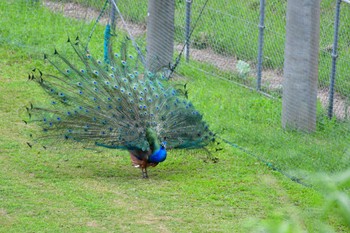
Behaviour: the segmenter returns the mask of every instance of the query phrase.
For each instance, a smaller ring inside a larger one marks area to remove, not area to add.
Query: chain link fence
[[[194,66],[206,73],[216,74],[220,78],[225,78],[237,83],[273,96],[281,96],[284,59],[284,51],[287,1],[271,0],[222,0],[218,1],[196,0],[175,0],[175,49],[179,52],[187,42],[184,54],[186,62],[181,64],[191,66],[196,62],[202,65]],[[346,0],[322,0],[321,5],[321,18],[319,60],[318,98],[324,109],[324,114],[331,113],[341,119],[349,118],[350,94],[350,2]],[[71,25],[74,30],[68,28],[64,30],[71,35],[73,30],[87,39],[97,18],[102,25],[108,22],[111,9],[110,3],[101,16],[100,12],[107,0],[44,0],[40,2],[55,12],[60,12],[73,19]],[[127,23],[129,29],[145,53],[146,22],[147,18],[147,1],[143,0],[124,1],[117,0],[118,7]],[[2,40],[12,44],[18,43],[10,37],[3,36]],[[331,72],[334,72],[334,88],[330,87]],[[80,19],[91,23],[88,27],[75,19]],[[44,46],[54,47],[53,41],[59,41],[55,39]],[[35,46],[35,40],[33,46],[41,52],[46,48]],[[117,26],[121,28],[126,27],[117,19]],[[337,24],[337,5],[339,5],[339,21]],[[26,0],[35,4],[41,4],[36,0]],[[332,70],[332,59],[336,65]],[[338,26],[337,36],[333,33]],[[185,40],[191,34],[190,41]],[[52,33],[53,39],[55,35],[54,29]],[[337,51],[333,51],[337,44]]]
[[[191,50],[190,55],[191,59],[211,64],[219,69],[237,74],[226,76],[237,82],[273,95],[282,93],[282,86],[286,17],[286,1],[264,0],[249,1],[237,0],[228,2],[214,1],[209,2],[191,39]],[[339,36],[334,38],[334,33],[337,0],[321,1],[321,13],[319,65],[319,83],[318,98],[324,109],[325,115],[330,105],[334,105],[332,113],[340,119],[348,118],[349,114],[350,84],[349,70],[350,64],[350,33],[349,29],[350,5],[347,1],[342,1],[339,19]],[[335,74],[334,97],[330,100],[330,81],[332,70],[332,58],[337,55],[337,69]],[[205,1],[191,1],[193,12],[199,12]],[[262,62],[260,68],[259,59],[259,45],[262,49]],[[338,53],[333,55],[334,43],[338,43]],[[183,18],[178,20],[186,23],[185,13],[182,13]],[[259,39],[259,31],[263,33],[263,40]],[[198,14],[192,13],[192,19],[198,17]],[[178,37],[184,34],[184,25]]]

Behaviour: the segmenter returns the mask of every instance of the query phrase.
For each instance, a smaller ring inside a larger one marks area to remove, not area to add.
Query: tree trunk
[[[173,59],[174,41],[174,20],[175,4],[174,0],[149,0],[148,11],[147,34],[147,45],[146,66],[149,71],[154,72],[158,71],[163,68],[168,68],[171,63]]]
[[[285,55],[283,89],[282,116],[282,126],[285,128],[290,128],[308,132],[314,131],[316,127],[317,82],[318,78],[318,63],[319,41],[320,13],[320,0],[288,0],[287,7],[287,21],[286,32]]]

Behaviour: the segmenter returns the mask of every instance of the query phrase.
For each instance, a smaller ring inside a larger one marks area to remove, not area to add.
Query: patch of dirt
[[[194,60],[211,64],[220,69],[226,71],[237,72],[236,65],[238,61],[236,57],[232,56],[226,56],[215,53],[212,49],[208,48],[204,49],[200,49],[190,48],[190,57]],[[67,17],[89,21],[95,21],[99,15],[100,11],[73,3],[64,3],[48,1],[44,1],[44,5],[55,12],[60,12]],[[262,83],[268,90],[277,90],[282,92],[282,79],[283,75],[281,71],[271,70],[264,70],[262,73]],[[350,116],[350,108],[347,107],[346,102],[346,98],[335,92],[334,99],[334,113],[337,118],[344,119]],[[146,25],[136,24],[128,22],[126,26],[118,19],[116,27],[126,30],[126,27],[133,36],[136,37],[146,34]],[[328,109],[328,88],[319,88],[317,96],[325,109]],[[102,24],[108,24],[108,16],[103,15],[99,22]],[[175,47],[176,50],[181,51],[183,45],[179,44]],[[252,73],[253,77],[256,74]]]
[[[71,18],[82,20],[89,22],[95,22],[101,12],[93,8],[85,7],[75,3],[66,3],[47,1],[43,1],[44,6],[48,8],[54,12],[60,12],[65,16]],[[136,24],[127,23],[126,26],[120,21],[122,20],[117,20],[117,27],[126,30],[127,27],[133,36],[137,37],[142,35],[146,33],[146,25]],[[109,20],[108,15],[103,14],[99,21],[100,24],[105,25],[107,24]]]
[[[0,216],[6,216],[7,215],[7,211],[4,209],[0,209]]]
[[[96,221],[89,221],[91,222],[87,222],[86,225],[86,226],[95,228],[100,226],[99,225]]]

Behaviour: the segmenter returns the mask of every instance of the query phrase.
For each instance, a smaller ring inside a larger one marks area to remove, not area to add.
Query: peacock
[[[56,48],[53,54],[49,55],[45,54],[44,59],[55,68],[54,74],[47,74],[36,68],[30,73],[28,79],[38,84],[48,95],[48,100],[42,103],[36,104],[31,103],[25,110],[29,116],[25,123],[33,123],[40,126],[40,136],[35,137],[35,141],[46,140],[71,140],[93,146],[99,146],[112,149],[123,149],[129,151],[132,165],[141,169],[143,178],[148,178],[147,168],[156,166],[167,158],[167,149],[184,148],[203,148],[215,139],[215,134],[209,128],[202,116],[187,98],[187,91],[181,90],[168,81],[167,71],[151,72],[146,69],[136,56],[127,54],[127,50],[122,48],[119,53],[113,54],[113,58],[106,62],[95,59],[87,49],[83,47],[78,38],[74,40],[68,39],[69,46],[71,53],[62,55]],[[33,143],[27,142],[31,148]]]

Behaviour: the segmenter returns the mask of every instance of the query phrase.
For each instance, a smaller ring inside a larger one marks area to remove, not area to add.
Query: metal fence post
[[[257,85],[256,89],[259,91],[261,90],[261,86],[262,70],[263,53],[264,39],[264,31],[265,27],[264,23],[265,13],[265,0],[260,0],[260,19],[258,27],[259,27],[259,35],[258,56],[257,75]]]
[[[110,19],[112,32],[114,33],[116,28],[116,10],[113,4],[111,3],[110,2],[111,8]],[[117,3],[117,0],[116,1]]]
[[[336,61],[338,56],[337,52],[338,42],[339,20],[340,14],[340,7],[342,0],[337,0],[335,13],[334,30],[334,39],[332,51],[331,57],[332,55],[332,66],[330,78],[329,97],[328,116],[330,118],[332,118],[333,114],[334,91],[334,90],[336,71]]]
[[[185,54],[186,62],[189,62],[190,42],[190,38],[191,30],[190,26],[191,22],[191,10],[192,0],[186,0],[186,11],[185,34]]]

